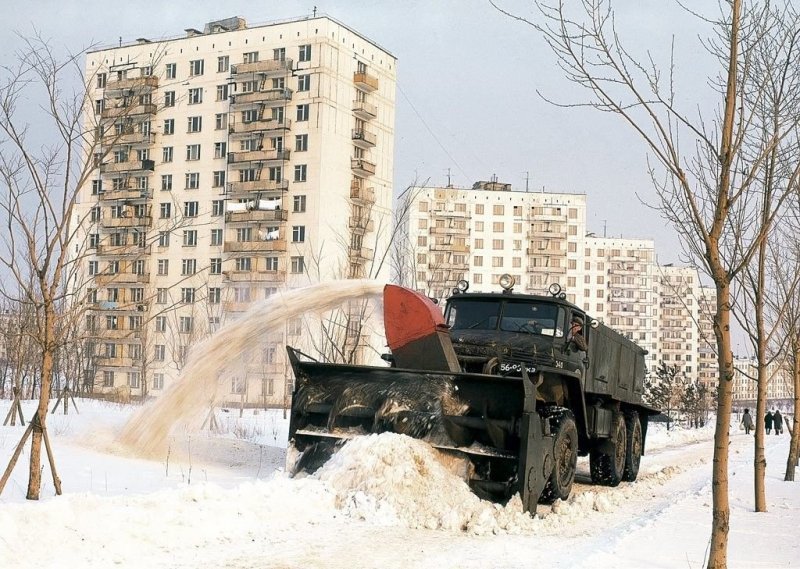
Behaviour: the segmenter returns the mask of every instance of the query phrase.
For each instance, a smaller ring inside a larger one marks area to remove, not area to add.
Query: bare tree
[[[720,373],[713,464],[713,511],[708,568],[726,567],[730,511],[728,497],[728,449],[732,402],[733,355],[731,348],[731,285],[758,250],[788,193],[778,193],[765,209],[760,201],[761,186],[756,182],[764,164],[774,148],[793,136],[795,124],[780,123],[778,131],[759,138],[763,125],[755,114],[755,104],[764,100],[768,75],[778,77],[794,36],[795,15],[770,6],[744,5],[741,0],[722,1],[717,19],[703,18],[714,27],[714,35],[704,44],[720,71],[710,83],[719,98],[717,120],[706,121],[701,113],[696,121],[680,109],[675,93],[674,62],[670,60],[665,74],[651,58],[639,61],[622,45],[609,0],[583,0],[576,16],[569,13],[563,2],[540,4],[541,23],[511,16],[532,26],[544,36],[567,79],[590,93],[588,102],[573,104],[556,103],[566,107],[587,107],[616,115],[640,136],[656,161],[649,169],[659,201],[658,209],[676,230],[687,253],[704,267],[716,287],[717,303],[714,325]],[[757,52],[773,56],[756,67],[750,64]]]

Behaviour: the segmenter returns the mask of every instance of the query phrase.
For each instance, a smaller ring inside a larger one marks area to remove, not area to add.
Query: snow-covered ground
[[[247,412],[217,410],[222,432],[174,437],[168,454],[158,461],[138,459],[115,445],[115,435],[134,409],[101,402],[78,400],[80,414],[47,416],[64,495],[56,498],[48,468],[40,502],[26,502],[28,447],[0,498],[0,567],[148,567],[180,568],[345,567],[579,567],[583,568],[704,567],[710,531],[712,428],[665,431],[661,425],[652,426],[638,481],[612,489],[588,485],[588,463],[580,459],[578,481],[569,501],[539,508],[535,518],[522,512],[516,500],[504,507],[478,500],[421,442],[391,434],[361,438],[347,446],[313,477],[289,480],[283,473],[288,422],[281,412]],[[788,435],[767,438],[767,513],[753,513],[753,437],[734,429],[730,450],[731,512],[729,567],[795,567],[800,565],[800,482],[782,482],[788,448]],[[24,430],[20,427],[0,427],[0,468],[4,468]],[[9,402],[1,401],[0,417],[5,417]]]

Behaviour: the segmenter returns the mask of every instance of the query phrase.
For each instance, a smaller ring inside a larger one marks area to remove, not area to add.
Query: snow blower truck
[[[390,431],[422,439],[440,451],[467,459],[468,486],[480,497],[502,503],[519,492],[525,511],[534,512],[537,504],[567,499],[574,483],[578,455],[590,457],[591,480],[597,484],[611,486],[636,479],[645,444],[649,416],[659,412],[642,401],[646,351],[568,302],[559,285],[552,284],[548,295],[514,294],[511,275],[501,277],[502,293],[469,293],[467,281],[460,281],[443,309],[423,294],[399,286],[387,285],[384,290],[384,323],[390,353],[382,356],[391,367],[321,363],[287,345],[288,356],[295,376],[289,431],[288,473],[314,472],[347,440],[360,435]]]

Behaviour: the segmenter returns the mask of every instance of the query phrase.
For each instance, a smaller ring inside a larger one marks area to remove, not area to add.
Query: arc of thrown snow
[[[336,307],[349,300],[380,297],[385,283],[362,279],[325,282],[280,293],[255,304],[239,319],[224,326],[209,338],[193,346],[187,364],[176,381],[160,396],[137,411],[125,425],[117,441],[142,456],[157,456],[166,451],[168,438],[173,427],[179,423],[194,423],[202,415],[217,388],[219,371],[254,347],[253,342],[262,340],[264,335],[285,324],[287,319],[311,312],[322,312]]]

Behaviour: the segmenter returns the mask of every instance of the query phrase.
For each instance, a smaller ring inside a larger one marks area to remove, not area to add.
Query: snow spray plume
[[[200,426],[203,416],[208,410],[208,405],[215,397],[220,379],[220,372],[262,342],[268,333],[282,330],[287,320],[304,313],[330,310],[349,300],[381,296],[384,283],[366,280],[344,280],[321,283],[277,294],[264,301],[252,305],[241,318],[222,327],[218,332],[192,348],[188,361],[177,380],[165,393],[136,412],[124,427],[119,439],[122,444],[143,456],[156,456],[166,451],[168,437],[173,426],[180,422],[196,428]]]

